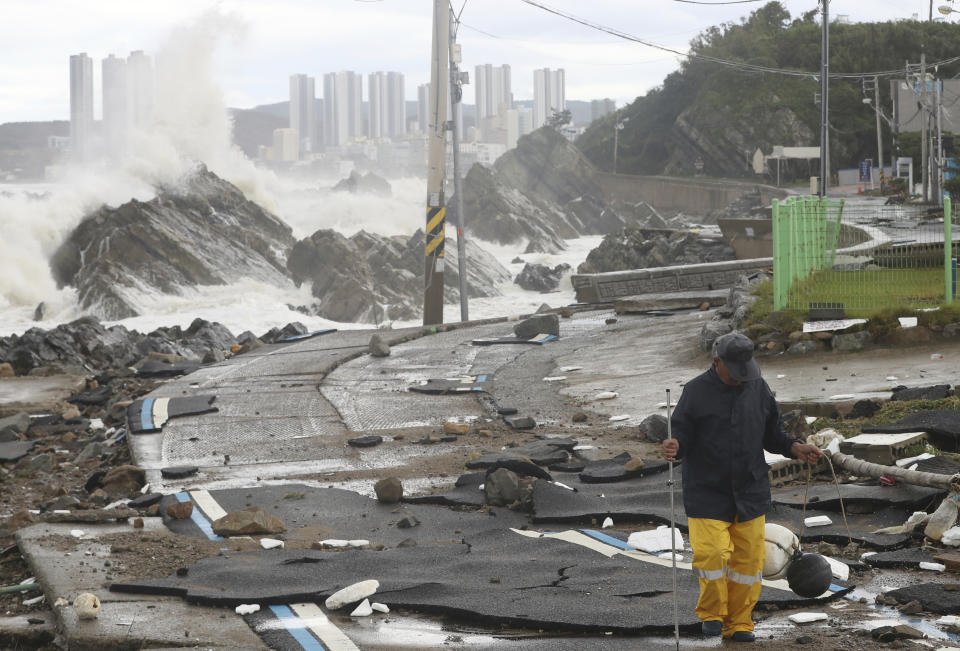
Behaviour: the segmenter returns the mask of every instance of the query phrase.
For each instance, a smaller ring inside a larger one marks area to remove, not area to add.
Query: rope
[[[829,455],[823,455],[829,465],[834,482],[837,489],[841,511],[848,538],[849,544],[853,543],[852,536],[847,519],[839,482]],[[806,510],[808,499],[808,491],[812,475],[812,469],[811,464],[807,463],[807,476],[805,484],[802,513],[800,534],[799,539],[802,545],[802,540],[805,529]]]

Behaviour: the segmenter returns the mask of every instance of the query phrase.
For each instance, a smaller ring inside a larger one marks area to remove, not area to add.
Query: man
[[[700,595],[696,610],[705,636],[721,635],[737,642],[754,642],[751,613],[759,598],[764,560],[764,518],[772,502],[764,450],[814,463],[823,455],[822,450],[786,435],[779,408],[753,357],[754,344],[747,336],[733,332],[716,340],[712,368],[686,384],[671,419],[673,437],[662,442],[662,454],[668,461],[681,460],[684,505],[688,519],[694,571],[699,577]]]

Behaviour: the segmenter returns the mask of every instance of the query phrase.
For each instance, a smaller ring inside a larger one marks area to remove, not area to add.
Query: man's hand
[[[675,439],[666,439],[662,442],[661,451],[664,459],[672,462],[676,460],[676,456],[679,450],[679,441]]]
[[[791,447],[791,452],[795,458],[805,461],[811,465],[815,464],[824,454],[820,448],[814,445],[794,442]]]

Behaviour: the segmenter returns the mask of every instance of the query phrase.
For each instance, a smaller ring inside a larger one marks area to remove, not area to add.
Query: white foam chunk
[[[809,416],[805,417],[805,422],[809,425],[819,419],[819,417],[813,416]]]
[[[941,541],[944,545],[953,546],[960,546],[960,526],[954,526],[942,534]]]
[[[960,624],[960,617],[953,615],[945,615],[938,619],[935,623],[941,625],[947,626]]]
[[[846,581],[849,577],[849,566],[841,561],[825,556],[824,557],[830,565],[832,574],[834,577],[842,581]]]
[[[825,613],[815,612],[803,612],[799,613],[795,613],[788,616],[788,619],[795,624],[802,624],[827,620],[829,616]]]
[[[349,546],[349,541],[340,539],[328,539],[320,541],[320,544],[325,547],[333,547],[337,548]]]
[[[241,604],[235,608],[235,612],[240,615],[252,614],[253,613],[258,612],[261,608],[259,604]]]
[[[553,382],[565,380],[567,379],[567,376],[550,376],[552,377],[547,377],[543,378],[544,383],[545,382]]]
[[[41,602],[45,599],[45,595],[40,595],[40,596],[28,599],[26,599],[22,602],[24,606],[29,606],[37,604]]]
[[[348,545],[351,547],[364,547],[369,545],[370,541],[366,539],[357,539],[348,541]]]
[[[391,611],[387,605],[377,602],[371,603],[371,607],[374,611],[387,614]]]
[[[916,462],[932,458],[936,455],[929,453],[922,453],[922,454],[909,458],[899,459],[895,462],[898,467],[904,467],[909,466]]]
[[[594,396],[594,400],[609,400],[614,399],[618,397],[618,393],[611,391],[606,391],[598,393]]]
[[[602,528],[604,529],[613,527],[614,525],[612,518],[608,517],[606,517],[603,522],[602,524]]]
[[[373,612],[372,607],[368,599],[364,599],[350,614],[350,616],[355,617],[363,617],[370,616]]]
[[[561,373],[562,372],[572,372],[582,370],[583,366],[565,366],[560,368]]]
[[[810,527],[824,526],[832,524],[832,520],[828,516],[824,515],[816,516],[807,517],[804,521],[805,526]]]
[[[919,565],[921,569],[942,572],[946,570],[945,565],[940,563],[926,562],[921,562]]]
[[[94,431],[106,429],[103,420],[99,418],[94,418],[89,420],[89,429]]]
[[[666,524],[656,529],[652,530],[634,532],[629,535],[627,544],[639,550],[653,553],[671,550],[671,542],[670,529]],[[683,551],[684,547],[684,540],[682,534],[679,529],[676,529],[673,547],[674,551]]]
[[[284,542],[278,539],[264,538],[260,539],[260,544],[263,549],[268,550],[278,548],[284,548],[285,546]]]
[[[355,603],[365,599],[374,594],[379,588],[379,582],[376,580],[365,580],[346,587],[335,593],[326,599],[325,604],[326,608],[330,610],[336,610],[348,604]]]
[[[614,415],[609,418],[610,423],[611,422],[619,422],[624,421],[629,419],[631,417],[628,415]]]
[[[82,537],[84,535],[84,531],[79,529],[74,529],[70,531],[71,536],[78,538]]]
[[[829,397],[830,400],[849,400],[855,397],[853,394],[836,394]]]

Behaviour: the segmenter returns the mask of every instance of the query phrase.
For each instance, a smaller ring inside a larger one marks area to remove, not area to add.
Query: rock
[[[374,488],[377,498],[380,503],[389,504],[397,503],[403,498],[403,489],[401,481],[395,477],[389,477],[380,480],[375,484]]]
[[[397,548],[407,548],[416,547],[417,543],[415,539],[411,538],[407,538],[397,543]]]
[[[110,469],[100,482],[100,487],[110,495],[120,495],[125,496],[140,490],[146,483],[145,471],[138,467],[130,465],[123,465]]]
[[[15,373],[12,365],[5,362],[0,364],[0,378],[7,378],[14,377]]]
[[[128,504],[129,508],[142,509],[147,508],[154,504],[158,503],[164,495],[160,493],[149,493],[131,500]]]
[[[116,208],[105,206],[86,216],[54,254],[49,263],[57,284],[76,287],[81,308],[105,319],[115,320],[138,315],[138,306],[130,300],[131,290],[154,290],[160,293],[177,294],[182,287],[202,285],[224,285],[244,276],[280,287],[287,279],[284,264],[285,254],[293,244],[291,229],[281,220],[247,199],[239,189],[210,172],[202,164],[174,186],[162,188],[155,198],[145,203],[134,199]],[[99,251],[97,256],[83,256],[84,251]]]
[[[326,599],[325,606],[328,610],[336,610],[346,605],[359,602],[366,599],[376,593],[380,586],[378,581],[374,580],[365,580],[346,587],[336,592]]]
[[[625,473],[633,475],[632,474],[641,470],[644,468],[644,463],[642,459],[638,458],[632,458],[623,465],[623,469]]]
[[[930,329],[924,326],[917,326],[908,328],[899,328],[894,330],[884,337],[884,342],[896,345],[911,345],[929,343],[933,341],[933,334]]]
[[[73,463],[79,466],[91,459],[100,457],[108,449],[103,442],[96,441],[87,444],[81,452],[74,459]]]
[[[558,316],[554,314],[544,314],[542,315],[536,315],[528,319],[521,321],[514,326],[514,332],[517,337],[523,339],[529,339],[539,334],[551,334],[559,337],[560,333]]]
[[[587,422],[589,417],[586,413],[581,411],[582,412],[577,412],[573,414],[572,419],[573,423],[582,423]]]
[[[0,442],[9,441],[20,440],[31,424],[31,420],[28,414],[24,412],[20,412],[15,415],[0,419]]]
[[[73,607],[79,620],[92,620],[98,617],[101,607],[101,603],[97,596],[91,593],[82,593],[76,597],[73,603]]]
[[[645,418],[640,424],[638,428],[640,439],[655,442],[661,442],[667,438],[667,421],[665,416],[658,414],[654,414]]]
[[[868,400],[860,400],[856,401],[850,411],[845,418],[851,419],[870,418],[881,409],[882,405],[872,400],[866,399]]]
[[[520,498],[520,491],[519,478],[517,474],[505,468],[498,468],[487,475],[484,485],[484,491],[487,503],[496,506],[506,506],[517,502]]]
[[[919,613],[923,611],[923,607],[919,600],[914,600],[902,605],[898,609],[902,614],[910,615]]]
[[[486,469],[489,473],[499,468],[505,468],[520,476],[527,476],[549,480],[553,480],[550,474],[539,466],[528,459],[517,456],[512,456],[506,451],[498,453],[492,453],[470,461],[465,464],[468,469]]]
[[[35,456],[30,459],[30,469],[36,472],[51,472],[53,469],[55,461],[55,457],[50,453],[42,453]]]
[[[368,352],[373,357],[386,357],[390,355],[390,346],[383,341],[379,335],[374,334],[371,338],[368,345]]]
[[[621,231],[608,233],[599,246],[589,252],[584,263],[578,266],[577,273],[597,273],[723,261],[737,259],[734,250],[721,238],[706,238],[692,231],[661,228],[649,228],[629,226]]]
[[[550,312],[553,310],[549,304],[543,303],[536,311],[538,314]]]
[[[348,439],[347,444],[353,447],[362,448],[373,447],[383,442],[383,437],[378,435],[370,435],[366,436]]]
[[[444,421],[442,429],[445,434],[462,435],[469,433],[470,429],[469,423],[463,423],[451,421]]]
[[[630,463],[635,461],[629,453],[624,452],[616,457],[594,461],[587,463],[583,471],[578,476],[583,483],[609,483],[623,481],[643,474],[643,463],[638,464]]]
[[[807,354],[816,352],[817,348],[816,344],[812,341],[799,341],[789,346],[786,352],[789,354]]]
[[[223,536],[255,535],[264,534],[278,534],[286,530],[283,522],[260,507],[251,507],[246,509],[231,512],[213,522],[212,526],[214,533]]]
[[[347,178],[340,180],[332,189],[336,192],[340,192],[344,191],[353,194],[369,194],[384,197],[390,197],[392,193],[391,183],[382,177],[372,172],[368,172],[362,176],[357,170],[352,170]]]
[[[867,331],[858,331],[860,332],[836,334],[831,341],[832,349],[837,352],[857,352],[861,351],[872,343],[872,335]]]
[[[706,302],[701,303],[699,307],[700,312],[701,311],[707,311],[710,309],[711,305],[710,303],[705,301]]]
[[[61,418],[65,421],[69,421],[81,418],[81,413],[79,409],[75,406],[71,406],[61,414]]]
[[[714,341],[721,336],[729,333],[733,331],[733,327],[729,320],[711,320],[704,324],[699,335],[698,344],[701,350],[705,352],[711,352],[712,350]]]
[[[942,335],[945,337],[955,337],[960,335],[960,322],[953,323],[947,324],[943,327]]]
[[[397,522],[397,527],[403,529],[408,528],[412,528],[420,525],[420,521],[417,517],[413,515],[408,513],[402,519]]]
[[[161,477],[169,479],[178,479],[191,476],[197,473],[199,469],[197,466],[176,466],[172,467],[161,468]]]
[[[938,400],[946,398],[950,395],[950,384],[941,384],[924,387],[909,388],[905,386],[897,386],[892,389],[891,401],[933,400]]]
[[[532,418],[528,416],[508,416],[504,418],[504,422],[513,429],[522,430],[536,428],[536,421]]]
[[[183,520],[191,517],[194,509],[194,505],[192,501],[183,502],[177,501],[168,505],[166,510],[169,517],[178,520]]]
[[[564,273],[570,270],[570,265],[566,264],[561,264],[551,269],[546,265],[527,263],[519,275],[514,279],[514,283],[528,291],[548,292],[556,290]]]

